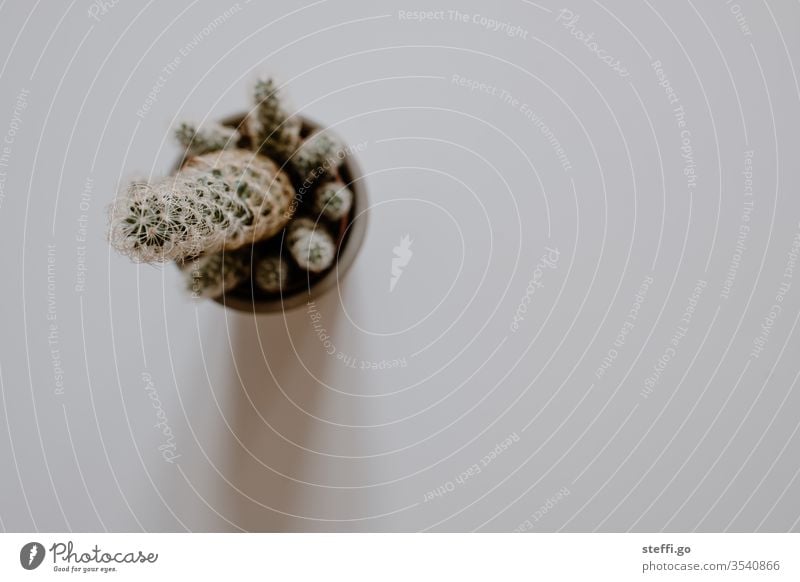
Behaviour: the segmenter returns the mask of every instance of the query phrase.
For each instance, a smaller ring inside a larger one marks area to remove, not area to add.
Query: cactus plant
[[[257,81],[254,91],[255,107],[248,116],[247,121],[248,132],[256,149],[280,162],[285,162],[295,151],[300,143],[301,121],[299,117],[288,114],[278,92],[274,79],[267,79]]]
[[[313,208],[316,213],[323,216],[332,221],[340,220],[349,213],[352,206],[353,195],[351,190],[345,186],[345,184],[338,180],[333,180],[320,185],[315,194]]]
[[[331,175],[341,164],[346,155],[346,151],[342,143],[327,132],[319,131],[308,137],[299,147],[289,162],[299,181],[305,186],[313,184],[322,178]]]
[[[287,240],[289,251],[294,260],[301,268],[314,274],[322,272],[332,265],[336,254],[336,246],[331,236],[322,226],[307,218],[299,218],[290,225],[287,234]]]
[[[256,284],[259,288],[268,293],[277,293],[283,291],[288,287],[289,277],[289,267],[287,262],[278,254],[266,256],[260,259],[255,265],[253,272],[253,277]]]
[[[289,210],[294,191],[289,180],[269,158],[239,149],[217,152],[191,158],[176,176],[151,183],[135,183],[113,204],[111,221],[111,243],[119,251],[141,262],[159,262],[184,259],[202,254],[211,254],[225,249],[232,250],[279,233],[290,217]]]
[[[187,287],[193,297],[199,297],[216,298],[231,290],[248,277],[249,273],[250,249],[241,249],[233,251],[224,251],[200,256],[184,262],[182,268],[187,280]]]
[[[313,277],[324,273],[336,261],[339,228],[353,206],[353,193],[340,179],[338,168],[346,157],[346,150],[337,138],[325,130],[311,133],[298,116],[289,112],[272,78],[257,82],[253,95],[255,106],[248,114],[220,125],[181,123],[174,133],[184,152],[179,169],[170,177],[158,180],[133,182],[120,194],[110,208],[110,242],[115,249],[139,262],[176,262],[193,296],[216,298],[246,285],[258,294],[294,293],[302,279],[296,276],[298,269]],[[265,240],[280,236],[286,228],[282,246]],[[295,210],[305,215],[295,219]],[[308,217],[312,211],[315,217],[320,223]]]
[[[236,129],[227,127],[216,123],[211,123],[199,128],[191,123],[183,122],[175,129],[175,135],[180,144],[186,149],[186,158],[224,149],[231,149],[236,147],[241,138],[241,134]]]

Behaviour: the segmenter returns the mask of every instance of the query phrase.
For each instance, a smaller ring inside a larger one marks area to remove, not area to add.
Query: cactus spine
[[[192,158],[176,176],[152,183],[133,183],[112,207],[110,240],[113,247],[140,262],[159,262],[185,259],[202,253],[211,254],[225,249],[232,250],[271,236],[279,232],[290,218],[289,210],[294,191],[286,175],[279,171],[273,161],[246,150],[226,150]]]

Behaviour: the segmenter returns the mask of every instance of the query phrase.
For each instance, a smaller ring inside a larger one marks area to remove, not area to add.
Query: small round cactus
[[[249,271],[250,249],[226,251],[204,255],[185,261],[182,266],[187,283],[187,287],[193,297],[199,297],[216,298],[231,290],[248,277]]]
[[[238,248],[272,236],[281,230],[291,217],[290,206],[295,193],[289,180],[270,159],[246,150],[226,150],[191,158],[176,176],[151,183],[133,183],[115,202],[111,210],[110,241],[117,250],[140,262],[158,262],[171,261]]]
[[[281,162],[290,158],[300,144],[300,135],[302,124],[301,119],[295,115],[289,115],[280,97],[275,81],[271,79],[257,81],[254,93],[255,106],[247,119],[247,128],[255,149]]]
[[[352,206],[353,196],[352,191],[348,188],[339,180],[323,183],[317,190],[315,194],[313,207],[315,212],[322,215],[328,219],[334,221],[340,220],[349,213]]]
[[[346,155],[346,151],[342,143],[328,132],[321,131],[313,134],[303,141],[289,162],[293,170],[303,184],[312,184],[322,178],[331,175],[342,163]]]
[[[180,144],[186,148],[186,157],[200,155],[220,150],[236,148],[241,136],[238,130],[215,123],[208,124],[199,128],[192,124],[185,122],[176,127],[175,135]]]
[[[294,221],[288,229],[286,238],[290,254],[300,267],[312,273],[317,274],[329,268],[333,263],[336,253],[336,246],[331,236],[322,226],[307,218],[299,218]]]
[[[270,293],[278,293],[286,289],[289,276],[289,264],[279,255],[269,255],[258,260],[255,265],[253,272],[253,278],[257,286],[264,291]]]

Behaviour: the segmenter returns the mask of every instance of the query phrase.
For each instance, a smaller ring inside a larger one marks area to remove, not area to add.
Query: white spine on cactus
[[[201,256],[184,262],[182,268],[187,280],[187,286],[193,297],[201,297],[216,298],[231,290],[248,277],[249,269],[249,250],[239,250],[235,251],[223,251]]]
[[[289,267],[287,262],[279,255],[269,255],[258,260],[254,268],[253,277],[256,284],[260,289],[269,293],[278,293],[287,288],[289,273]]]
[[[247,130],[253,142],[253,147],[271,157],[283,162],[291,156],[300,144],[300,134],[302,127],[302,122],[300,118],[294,115],[290,115],[285,104],[278,93],[277,86],[273,79],[257,81],[254,92],[255,107],[247,117]]]
[[[185,157],[190,157],[220,150],[236,148],[241,136],[237,130],[217,123],[210,123],[199,128],[192,124],[185,122],[176,127],[175,136],[186,150]]]
[[[311,184],[326,176],[332,175],[342,163],[346,156],[346,150],[343,144],[335,137],[327,131],[320,131],[313,134],[303,141],[289,162],[302,183]]]
[[[353,198],[353,193],[342,181],[334,180],[323,184],[319,186],[315,194],[314,201],[314,211],[333,221],[340,220],[349,213],[352,206]]]
[[[110,241],[117,250],[140,262],[164,262],[239,248],[274,235],[283,228],[291,216],[291,203],[295,193],[288,177],[269,159],[246,150],[225,150],[191,158],[176,176],[151,183],[133,183],[114,203],[111,210]]]
[[[312,273],[317,274],[327,269],[333,264],[336,253],[336,247],[334,241],[328,232],[322,226],[307,218],[299,218],[290,225],[287,234],[287,242],[290,254],[300,267]]]

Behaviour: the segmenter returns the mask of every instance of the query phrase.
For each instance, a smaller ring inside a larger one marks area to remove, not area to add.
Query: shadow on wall
[[[218,389],[230,391],[231,414],[227,420],[231,431],[226,437],[229,454],[227,479],[231,513],[228,519],[245,531],[304,531],[318,529],[319,523],[302,517],[313,517],[313,510],[302,503],[303,497],[320,491],[319,487],[302,482],[303,464],[319,461],[319,455],[304,448],[309,443],[315,420],[311,415],[320,415],[326,389],[305,368],[312,369],[323,382],[330,377],[330,367],[336,364],[322,349],[304,306],[284,315],[256,316],[241,314],[230,315],[232,352],[229,384]],[[334,292],[317,301],[325,307],[326,325],[331,331],[339,325],[340,310],[332,307],[339,301]]]

